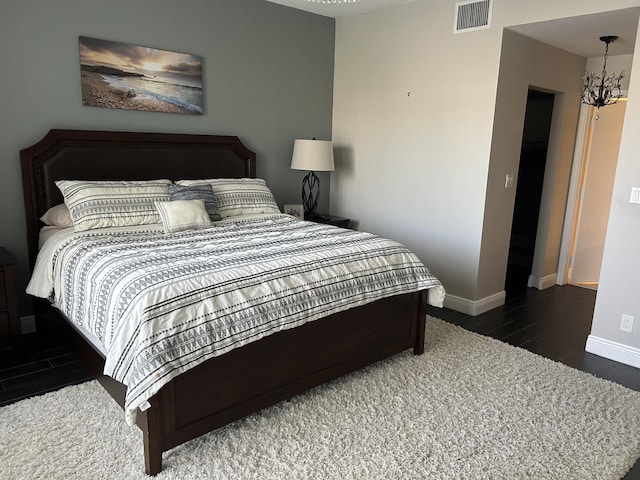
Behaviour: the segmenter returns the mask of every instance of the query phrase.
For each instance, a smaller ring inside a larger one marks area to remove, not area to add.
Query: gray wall
[[[0,245],[7,247],[17,256],[19,264],[19,290],[23,291],[28,279],[23,201],[18,151],[36,142],[51,128],[95,129],[183,133],[226,134],[238,135],[246,145],[257,153],[258,176],[266,179],[281,207],[286,203],[301,203],[300,188],[303,173],[289,169],[294,138],[331,138],[335,20],[259,0],[61,0],[54,3],[47,0],[3,0],[0,9],[0,58],[3,64],[0,85]],[[115,110],[81,106],[78,39],[79,35],[199,55],[203,57],[204,116]],[[320,211],[328,211],[328,176],[323,175]],[[24,294],[21,299],[21,315],[30,314],[30,302]]]

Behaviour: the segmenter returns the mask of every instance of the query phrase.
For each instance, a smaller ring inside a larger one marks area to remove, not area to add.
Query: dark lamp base
[[[319,179],[312,170],[303,178],[302,189],[302,197],[305,213],[305,217],[309,214],[313,214],[317,207],[319,192]]]

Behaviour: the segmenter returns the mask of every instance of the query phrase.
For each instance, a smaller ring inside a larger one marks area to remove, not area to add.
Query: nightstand
[[[0,246],[0,353],[8,353],[19,348],[21,340],[21,329],[18,308],[17,294],[15,285],[16,281],[16,258],[5,248]]]
[[[315,214],[311,216],[305,216],[305,220],[314,222],[319,223],[331,225],[343,228],[349,228],[350,224],[350,219],[326,214]]]

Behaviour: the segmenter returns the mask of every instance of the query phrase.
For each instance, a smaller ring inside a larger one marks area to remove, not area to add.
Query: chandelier
[[[586,72],[584,78],[584,83],[581,96],[582,103],[593,106],[597,109],[601,107],[617,103],[623,95],[621,89],[621,82],[624,77],[624,72],[618,75],[611,73],[607,74],[606,67],[609,45],[619,37],[615,36],[602,36],[599,39],[606,44],[603,62],[603,68],[600,77],[593,72]],[[600,118],[596,110],[595,120]]]

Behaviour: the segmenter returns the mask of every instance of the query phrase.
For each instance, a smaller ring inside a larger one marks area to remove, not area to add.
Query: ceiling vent
[[[472,0],[468,1],[457,2],[455,6],[454,33],[459,33],[473,31],[490,28],[491,6],[491,0]]]

